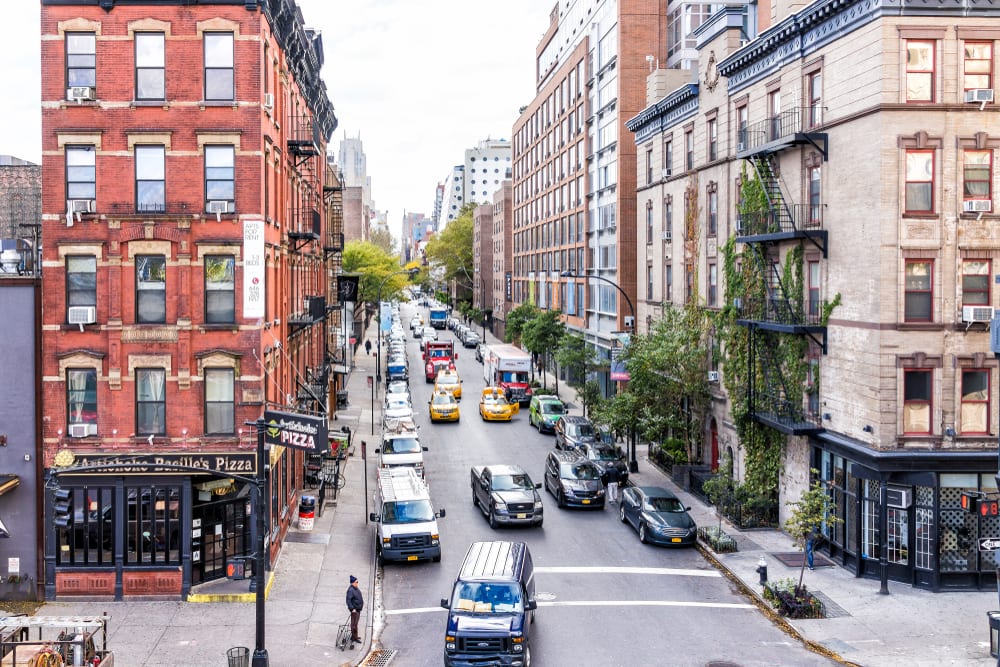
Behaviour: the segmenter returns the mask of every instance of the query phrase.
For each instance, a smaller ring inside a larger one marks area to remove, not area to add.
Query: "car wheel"
[[[491,528],[496,529],[498,525],[495,515],[492,508],[489,513],[489,524]]]
[[[647,531],[645,523],[640,523],[639,530],[639,536],[640,542],[644,544],[648,543]]]
[[[478,507],[478,498],[475,492],[475,490],[473,487],[472,494],[472,499],[473,505],[474,507]]]
[[[525,648],[523,664],[524,664],[524,667],[530,667],[531,662],[531,658],[530,647],[526,646]]]
[[[620,504],[619,509],[619,517],[622,523],[624,523],[627,521],[626,516],[626,512],[624,502],[619,501]]]
[[[434,562],[440,562],[441,560],[441,556],[439,555],[432,558],[433,563]]]

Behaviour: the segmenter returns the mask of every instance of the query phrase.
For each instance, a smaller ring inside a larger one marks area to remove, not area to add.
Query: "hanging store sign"
[[[183,466],[191,468],[203,469],[207,472],[229,473],[253,477],[256,473],[256,456],[254,452],[231,452],[203,453],[195,454],[186,453],[130,454],[125,455],[76,453],[73,467],[94,467],[98,469],[82,471],[78,474],[92,475],[97,474],[119,475],[126,474],[192,474],[192,470],[176,470],[170,466]],[[63,469],[61,474],[77,474],[70,470]]]
[[[243,226],[243,317],[247,319],[261,319],[265,317],[265,265],[264,224],[263,220],[245,220]]]
[[[324,418],[294,413],[289,413],[274,411],[265,411],[264,415],[265,427],[265,442],[272,445],[288,447],[318,453],[328,451],[329,446],[326,422]]]

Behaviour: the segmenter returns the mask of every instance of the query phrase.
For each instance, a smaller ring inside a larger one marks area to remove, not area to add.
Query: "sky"
[[[376,208],[387,212],[391,231],[398,237],[404,212],[432,213],[436,185],[447,177],[453,166],[464,162],[464,150],[488,138],[509,140],[518,109],[534,99],[534,54],[556,0],[297,0],[306,26],[322,31],[325,59],[322,74],[339,123],[328,150],[336,155],[343,136],[362,138]],[[0,72],[4,122],[0,124],[0,152],[40,164],[39,0],[4,0],[0,36],[9,57]]]

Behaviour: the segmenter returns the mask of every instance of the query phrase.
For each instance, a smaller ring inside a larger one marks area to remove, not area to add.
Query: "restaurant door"
[[[248,512],[249,501],[244,497],[236,497],[230,499],[198,505],[193,508],[192,545],[192,584],[194,585],[226,577],[226,560],[239,556],[245,556],[250,553],[251,539]]]

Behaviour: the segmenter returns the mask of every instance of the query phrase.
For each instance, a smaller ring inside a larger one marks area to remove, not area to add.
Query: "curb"
[[[256,592],[248,592],[246,593],[219,593],[189,594],[185,602],[191,603],[241,602],[256,603]],[[267,600],[275,580],[275,573],[273,569],[267,573],[267,580],[264,591],[264,598]]]

